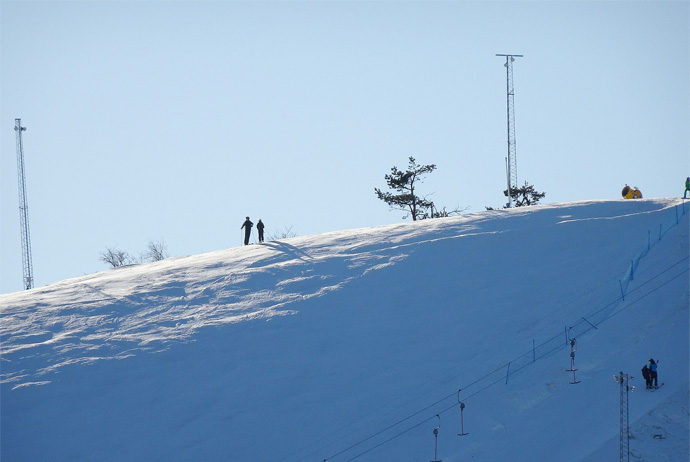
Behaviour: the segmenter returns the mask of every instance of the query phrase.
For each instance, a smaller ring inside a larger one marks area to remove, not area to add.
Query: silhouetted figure
[[[253,226],[253,224],[250,220],[248,216],[247,216],[245,221],[241,227],[241,229],[244,228],[245,232],[244,245],[248,245],[251,233],[251,230]]]
[[[261,219],[259,219],[256,226],[258,231],[258,237],[259,243],[265,242],[264,241],[264,224]]]
[[[651,380],[650,371],[649,367],[645,364],[642,369],[642,375],[645,380],[646,385],[646,389],[650,389],[651,387]]]

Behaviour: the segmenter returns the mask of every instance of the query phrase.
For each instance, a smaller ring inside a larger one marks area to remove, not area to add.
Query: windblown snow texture
[[[301,237],[105,271],[28,291],[0,296],[2,460],[139,461],[238,460],[327,461],[431,460],[439,414],[438,456],[444,460],[553,460],[590,462],[618,458],[619,386],[612,377],[622,371],[635,377],[631,383],[644,387],[639,371],[650,357],[659,358],[659,381],[666,385],[652,394],[638,389],[630,395],[631,448],[637,460],[688,460],[688,267],[688,203],[673,199],[631,201],[590,201],[483,212],[454,217]],[[578,384],[571,384],[569,334],[577,337],[576,363]],[[457,437],[461,427],[458,395],[464,403],[464,437]]]

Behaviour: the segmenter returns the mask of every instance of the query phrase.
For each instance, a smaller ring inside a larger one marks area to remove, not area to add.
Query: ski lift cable
[[[456,393],[444,397],[421,410],[416,412],[388,427],[334,455],[331,458],[343,453],[396,426],[402,423],[432,407],[448,399]],[[643,283],[636,286],[630,293],[640,290],[644,286],[671,269],[689,258],[685,257],[677,262]],[[667,282],[649,292],[638,299],[629,303],[626,307],[611,314],[600,321],[599,324],[619,312],[635,303],[648,295],[652,292],[657,290],[671,281]],[[505,363],[493,371],[478,379],[465,387],[466,388],[475,384],[483,380],[505,367]],[[483,391],[487,388],[502,380],[500,379],[477,391],[468,397],[468,399]],[[590,315],[590,317],[620,301],[620,297],[600,310]],[[540,354],[540,358],[560,348],[560,345],[544,353]],[[529,364],[516,368],[510,375],[520,370]],[[542,346],[558,336],[558,335],[547,341],[539,345]],[[589,320],[583,318],[587,323],[596,328]],[[675,276],[672,280],[687,272],[685,269],[681,274]],[[576,325],[580,324],[583,321],[579,321]],[[455,407],[454,403],[450,408]]]
[[[422,409],[394,423],[372,435],[354,444],[334,455],[324,460],[328,460],[350,450],[391,429],[454,396],[455,392],[442,398]],[[667,268],[648,280],[638,285],[628,293],[628,295],[640,289],[658,277],[687,260],[689,257],[684,258]],[[468,388],[482,381],[506,367],[506,364],[502,364],[497,368],[472,382],[462,387],[464,389]],[[478,390],[471,394],[465,399],[469,399],[484,391],[495,384],[504,380],[502,376],[485,387]],[[619,303],[622,297],[618,298],[597,311],[588,315],[591,317]],[[561,348],[562,344],[558,344],[547,351],[541,353],[538,357],[540,359]],[[537,348],[543,347],[563,334],[558,334],[540,344]],[[507,375],[513,375],[529,365],[529,363],[521,366],[512,371]],[[586,321],[590,325],[597,327],[586,319],[579,321],[570,328],[574,327]],[[599,324],[618,312],[617,311],[602,319]],[[453,408],[455,404],[442,411],[443,412]],[[632,304],[636,302],[631,302],[628,306]],[[528,352],[521,356],[529,354]],[[583,333],[590,329],[586,329]],[[514,362],[514,359],[509,362]]]
[[[438,414],[432,417],[428,418],[421,422],[387,439],[361,453],[360,453],[344,462],[350,462],[357,459],[362,456],[380,447],[401,436],[419,427],[429,421],[436,418]],[[324,462],[328,460],[330,459],[324,459]]]
[[[323,460],[328,461],[363,444],[368,441],[405,422],[454,396],[459,396],[460,390],[465,389],[480,382],[504,368],[504,364],[489,373],[467,385],[412,414],[358,442]],[[457,402],[445,408],[432,417],[427,418],[420,422],[396,434],[347,460],[346,462],[352,461],[378,448],[420,426],[439,415],[449,411],[457,406]],[[606,317],[597,324],[601,324],[615,315],[625,310],[668,284],[679,277],[690,271],[687,267],[670,279],[655,287],[635,300],[630,302],[625,306]],[[503,377],[497,379],[471,394],[464,399],[468,400],[481,393],[498,383],[504,381]],[[652,281],[661,275],[689,258],[685,257],[680,261],[672,265],[640,285],[643,286]],[[533,363],[527,363],[517,368],[508,374],[511,375],[527,367]],[[547,354],[563,347],[562,343],[548,352],[540,356],[540,358]],[[634,291],[639,290],[637,286]],[[620,298],[615,301],[620,301]]]
[[[636,285],[633,289],[628,292],[628,294],[632,293],[640,289],[657,278],[661,276],[667,272],[673,269],[677,266],[690,259],[690,256],[687,256],[678,261],[657,274],[648,280],[640,284]]]
[[[456,391],[454,393],[443,398],[410,416],[363,440],[333,456],[323,461],[329,460],[371,439],[409,419],[448,399],[452,396],[456,395]],[[427,419],[385,440],[380,443],[348,460],[347,462],[354,460],[367,453],[387,443],[420,426],[426,422],[434,418],[435,416]],[[652,293],[658,290],[675,279],[690,271],[690,269],[686,269],[670,280],[653,289],[638,299],[630,303],[620,310],[605,318],[599,324],[609,319],[614,315],[628,308]],[[502,376],[468,396],[465,400],[468,400],[492,387],[498,383],[504,381]],[[483,380],[498,371],[504,368],[505,364],[490,373],[464,387],[467,388]],[[533,363],[527,363],[513,370],[509,375],[513,375]],[[438,414],[442,414],[456,407],[457,403],[453,403],[452,405],[440,411]],[[550,351],[553,351],[562,348],[562,343]]]
[[[638,302],[644,299],[653,293],[687,273],[690,272],[690,268],[684,268],[683,270],[669,279],[645,293],[635,300],[630,302],[624,306],[620,309],[612,313],[608,316],[602,320],[602,322],[627,309]]]
[[[677,266],[690,258],[690,257],[685,257],[680,260],[656,274],[656,275],[644,282],[639,284],[636,284],[634,288],[627,293],[627,295],[633,294],[635,292],[642,289],[646,285],[655,279],[659,277]],[[599,314],[607,309],[612,307],[619,303],[623,298],[623,296],[619,296],[619,297],[612,301],[608,304],[597,310],[588,314],[585,318],[590,318]],[[576,326],[583,321],[580,321],[572,327]],[[603,318],[607,319],[608,317]]]
[[[368,449],[363,452],[356,455],[352,458],[347,460],[346,462],[350,462],[386,444],[431,420],[437,416],[433,416],[426,419],[411,427],[406,429]],[[483,392],[500,382],[503,382],[503,378],[501,377],[465,398],[467,400]],[[653,289],[649,292],[639,299],[627,305],[624,309],[626,309],[643,298],[658,290],[671,281],[670,280],[665,283]],[[455,403],[437,413],[437,415],[443,414],[454,408],[458,404]],[[511,375],[530,365],[532,363],[528,363],[516,369],[509,374]],[[672,279],[673,280],[681,276],[690,270],[686,269]],[[324,459],[324,461],[331,460],[330,459]],[[606,318],[603,322],[612,316]],[[558,348],[562,348],[561,344]],[[505,365],[500,368],[499,369],[505,367]]]
[[[384,429],[367,439],[374,437],[406,421],[433,406],[450,398],[451,394],[421,410],[407,417]],[[680,261],[670,267],[659,273],[653,278],[641,284],[636,284],[635,288],[629,291],[628,295],[636,291],[641,290],[641,288],[652,280],[688,259],[687,256]],[[619,297],[598,310],[588,315],[588,317],[592,317],[613,306],[619,303],[622,297]],[[468,385],[466,387],[472,386],[504,368],[504,364]],[[561,348],[560,344],[540,354],[537,358],[541,358]],[[585,322],[594,328],[597,327],[585,317],[584,317],[570,328],[575,327]],[[502,378],[468,396],[468,399],[483,391],[487,388],[503,380]],[[540,348],[556,339],[561,334],[558,334],[553,337],[543,342],[536,348]],[[517,372],[530,364],[526,364],[513,370],[509,375]],[[601,320],[598,324],[606,320],[616,313],[612,313]],[[348,450],[354,448],[367,440],[362,440],[361,442],[351,446]],[[581,333],[589,332],[589,328]],[[522,356],[529,355],[529,351]],[[601,284],[604,284],[611,281],[606,281]]]
[[[456,396],[456,392],[454,392],[441,398],[435,402],[426,406],[426,407],[400,420],[358,442],[323,460],[327,461],[346,452],[395,427],[438,405],[443,402],[451,398]],[[501,365],[501,366],[488,373],[462,388],[467,388],[478,383],[499,371],[505,367],[505,365]],[[455,407],[458,403],[454,403],[450,406],[440,412],[443,413]],[[484,389],[482,389],[468,396],[467,400]],[[502,378],[488,385],[491,386],[503,380]],[[428,418],[423,422],[414,426],[414,428],[429,420]]]
[[[664,341],[660,350],[659,351],[664,353],[666,345],[670,337],[671,331],[675,325],[678,319],[677,313],[681,310],[681,304],[678,304],[672,316],[673,321],[672,322],[667,329],[667,332]]]
[[[455,395],[455,393],[440,399],[424,408],[400,420],[354,444],[327,458],[323,459],[325,461],[332,459],[356,447],[405,422],[430,409],[444,401]],[[404,433],[419,426],[430,419],[425,419],[424,421],[405,431]]]

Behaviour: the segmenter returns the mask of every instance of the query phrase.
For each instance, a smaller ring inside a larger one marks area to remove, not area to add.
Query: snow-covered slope
[[[106,271],[19,293],[1,295],[1,457],[3,461],[69,460],[74,461],[260,460],[265,461],[433,460],[436,442],[439,460],[615,461],[619,451],[619,385],[612,377],[621,371],[634,377],[629,406],[633,460],[688,460],[689,203],[674,199],[641,200],[580,202],[475,213],[456,217],[301,237]],[[660,390],[646,392],[639,371],[651,356],[659,360]],[[570,371],[570,338],[576,338],[575,376]],[[462,415],[466,436],[461,437],[460,400],[466,405]],[[432,432],[440,424],[437,441]]]

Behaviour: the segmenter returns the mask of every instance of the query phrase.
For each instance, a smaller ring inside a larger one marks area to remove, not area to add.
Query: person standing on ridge
[[[690,193],[690,177],[687,177],[685,184],[684,196],[682,197],[685,199],[687,198],[686,195],[689,191]]]
[[[263,243],[264,241],[264,224],[261,219],[259,219],[256,226],[258,231],[258,237],[259,243]]]
[[[653,384],[653,388],[658,388],[657,364],[654,359],[650,358],[649,362],[650,364],[649,368],[650,372],[650,388],[652,388],[652,382]]]
[[[244,245],[248,245],[251,233],[251,230],[253,226],[253,224],[250,220],[248,216],[247,216],[245,221],[241,227],[241,229],[244,228],[245,230]]]

